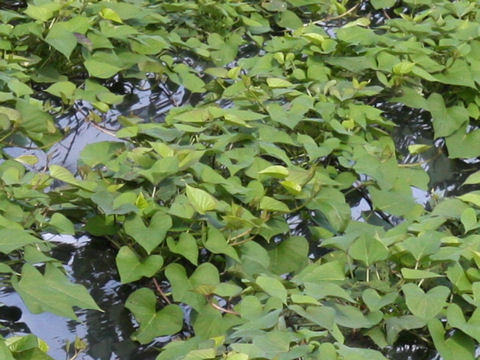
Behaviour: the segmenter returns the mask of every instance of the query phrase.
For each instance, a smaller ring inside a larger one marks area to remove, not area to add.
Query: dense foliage
[[[448,152],[450,158],[470,159],[480,156],[480,96],[480,1],[393,0],[349,1],[284,0],[160,1],[32,0],[25,4],[7,0],[0,11],[0,132],[3,161],[0,167],[0,269],[33,313],[46,311],[75,319],[74,307],[100,310],[84,287],[69,282],[61,263],[47,255],[52,244],[42,239],[42,234],[87,234],[105,239],[118,249],[116,260],[121,283],[137,283],[126,304],[139,326],[134,338],[142,345],[171,334],[173,340],[161,350],[157,360],[188,359],[380,359],[406,330],[436,349],[444,359],[475,360],[475,348],[480,338],[480,280],[479,191],[471,191],[455,198],[432,198],[428,204],[419,204],[412,195],[412,187],[428,191],[427,161],[420,154],[434,146]],[[114,133],[117,139],[87,145],[82,151],[76,173],[54,163],[37,170],[35,155],[11,156],[10,147],[47,149],[69,134],[54,119],[77,110],[96,125],[124,98],[116,83],[144,80],[154,89],[166,83],[184,87],[197,101],[171,109],[162,123],[125,114],[117,118],[122,127]],[[409,151],[420,161],[408,165],[398,156],[391,135],[394,124],[381,110],[397,103],[431,114],[434,137],[431,144],[411,144]],[[31,335],[0,340],[1,359],[48,359],[45,343]],[[351,218],[351,196],[361,197],[371,206],[359,220]],[[465,184],[480,184],[480,173],[473,173]],[[356,338],[369,348],[357,347]]]

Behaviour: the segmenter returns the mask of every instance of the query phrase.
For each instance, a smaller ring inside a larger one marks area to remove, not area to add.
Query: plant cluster
[[[75,319],[74,307],[100,310],[85,288],[68,280],[61,263],[47,255],[52,245],[41,238],[45,233],[86,234],[105,239],[118,249],[116,262],[121,283],[138,283],[125,304],[139,325],[134,337],[142,345],[165,335],[173,337],[156,359],[329,359],[360,360],[385,359],[386,350],[395,344],[402,332],[408,331],[436,349],[445,360],[475,359],[475,348],[480,339],[480,281],[479,190],[421,205],[412,196],[412,187],[428,191],[429,178],[424,163],[406,164],[397,154],[391,133],[395,124],[384,116],[381,105],[398,103],[430,113],[438,151],[446,150],[451,158],[467,159],[480,156],[479,105],[480,1],[393,0],[349,1],[284,0],[159,1],[34,0],[0,11],[0,131],[3,161],[0,165],[0,270],[34,314],[45,311]],[[97,122],[124,98],[110,86],[112,80],[153,78],[154,87],[168,81],[202,97],[198,104],[172,108],[161,124],[126,115],[117,118],[122,127],[115,134],[117,139],[87,145],[81,153],[76,174],[55,163],[38,171],[35,155],[9,156],[9,147],[46,149],[69,133],[53,120],[88,103],[89,110],[83,121]],[[46,345],[33,335],[0,340],[1,359],[49,359]],[[360,220],[351,218],[351,194],[361,196],[371,207]],[[413,143],[408,149],[419,157],[430,145]],[[465,185],[480,184],[480,172],[469,176]],[[354,338],[362,338],[369,348],[355,347]]]

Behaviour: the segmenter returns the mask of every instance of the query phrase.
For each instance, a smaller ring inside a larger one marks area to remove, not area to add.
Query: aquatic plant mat
[[[473,360],[480,337],[480,201],[478,161],[480,154],[480,1],[414,0],[337,1],[333,0],[197,1],[117,0],[19,0],[0,3],[0,149],[0,270],[4,287],[16,290],[32,314],[46,312],[76,320],[78,309],[101,311],[99,298],[71,278],[68,263],[55,258],[53,249],[57,235],[95,238],[111,250],[94,255],[115,261],[117,270],[109,275],[123,284],[136,347],[153,349],[157,360],[195,359],[356,360],[394,359],[404,337],[427,359],[439,355],[445,360]],[[1,360],[51,359],[41,333],[27,335],[14,327],[18,317],[2,319]],[[457,175],[461,188],[440,190],[429,177],[438,158],[468,165],[469,172]],[[65,163],[53,150],[71,138],[92,127],[104,137],[81,147],[77,163]],[[422,117],[428,138],[405,137],[400,148],[393,134],[419,120],[411,114]],[[94,358],[88,343],[79,337],[66,355],[69,359]],[[141,94],[151,106],[125,111],[125,104]]]

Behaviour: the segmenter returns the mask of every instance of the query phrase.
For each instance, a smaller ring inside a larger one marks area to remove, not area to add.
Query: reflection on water
[[[383,108],[385,116],[395,122],[396,126],[393,136],[400,158],[403,158],[403,163],[407,164],[420,163],[427,172],[430,178],[429,189],[429,194],[433,193],[443,196],[451,196],[458,195],[467,191],[461,185],[466,178],[473,172],[477,171],[479,166],[476,160],[469,160],[449,159],[447,151],[443,139],[434,140],[434,135],[431,123],[431,118],[429,113],[422,110],[409,108],[398,104]],[[424,144],[432,147],[428,150],[420,154],[414,155],[409,154],[408,150],[408,146],[415,144]],[[429,198],[428,192],[425,196]]]
[[[14,147],[5,149],[8,154],[15,157],[26,154],[38,156],[39,161],[34,167],[39,170],[44,169],[50,164],[56,164],[64,166],[72,170],[76,169],[77,160],[81,151],[87,144],[106,140],[113,141],[117,139],[112,135],[119,127],[118,116],[137,116],[147,122],[157,122],[162,121],[166,113],[173,107],[182,105],[191,100],[191,93],[182,87],[171,84],[157,83],[153,78],[134,83],[126,82],[121,85],[114,83],[110,84],[110,90],[118,95],[124,95],[124,100],[119,106],[114,106],[106,113],[102,114],[96,111],[102,120],[99,124],[88,120],[88,114],[94,110],[90,104],[80,101],[75,104],[75,111],[56,120],[57,124],[66,134],[63,140],[56,144],[47,152],[31,148]]]
[[[83,238],[79,240],[77,244],[60,244],[54,248],[51,255],[66,264],[66,269],[72,280],[87,287],[92,296],[104,312],[82,310],[77,312],[79,322],[74,321],[47,313],[35,315],[30,313],[16,293],[6,290],[0,295],[0,301],[9,306],[17,306],[22,313],[12,311],[6,315],[10,316],[21,315],[18,322],[9,322],[24,325],[22,329],[15,329],[22,334],[30,331],[39,336],[51,346],[50,355],[57,360],[65,359],[65,345],[67,341],[73,342],[76,335],[85,340],[89,347],[86,353],[81,355],[78,359],[87,360],[134,359],[147,360],[154,359],[158,352],[152,348],[139,348],[138,344],[133,342],[130,337],[134,330],[134,325],[128,312],[124,307],[125,300],[133,290],[132,286],[120,284],[115,265],[115,258],[116,252],[109,243],[101,239],[87,241]],[[0,310],[0,319],[4,319]]]

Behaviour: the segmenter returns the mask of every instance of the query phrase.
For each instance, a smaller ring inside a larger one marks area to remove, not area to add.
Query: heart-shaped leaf
[[[352,245],[349,251],[349,255],[354,259],[361,261],[366,265],[369,266],[373,264],[378,261],[385,260],[388,256],[388,250],[386,246],[376,237],[364,236],[360,236]]]
[[[468,321],[466,321],[463,313],[461,308],[456,304],[453,303],[449,305],[447,311],[447,315],[448,323],[453,327],[457,328],[461,330],[466,334],[473,338],[478,342],[480,342],[480,308],[475,309],[475,310]]]
[[[475,343],[471,338],[460,332],[456,332],[449,338],[445,339],[445,334],[446,332],[440,320],[436,319],[429,320],[428,327],[429,331],[436,349],[444,360],[455,360],[459,359],[466,360],[475,360]]]
[[[135,253],[127,246],[123,246],[119,251],[116,258],[116,262],[121,281],[123,284],[138,280],[143,277],[151,277],[160,270],[163,265],[163,258],[159,255],[152,255],[141,261]]]
[[[125,232],[129,235],[146,250],[149,255],[164,239],[168,230],[172,227],[172,221],[170,216],[161,212],[157,212],[150,220],[150,225],[147,227],[140,216],[135,215],[127,220],[124,224]]]
[[[198,263],[198,247],[197,243],[195,239],[191,234],[187,233],[181,233],[179,239],[177,243],[173,238],[169,237],[167,239],[167,244],[170,251],[174,253],[178,254],[184,257],[192,263],[192,264],[197,265]]]
[[[209,226],[207,240],[205,243],[205,248],[215,254],[224,254],[234,259],[240,263],[240,260],[236,251],[232,246],[228,244],[225,238],[222,233],[217,229],[212,226]]]
[[[394,302],[398,295],[397,293],[393,292],[394,293],[389,293],[384,296],[379,295],[376,290],[370,288],[365,290],[362,294],[362,299],[369,309],[372,312],[380,310],[381,308]]]
[[[142,288],[131,294],[127,299],[125,307],[129,309],[134,315],[136,319],[140,324],[140,327],[133,336],[137,340],[141,343],[145,344],[150,342],[157,337],[161,336],[172,335],[180,331],[183,326],[183,310],[177,305],[172,304],[168,305],[158,312],[156,310],[157,299],[153,291],[147,288]]]
[[[446,304],[446,300],[451,291],[446,286],[438,286],[430,290],[426,293],[415,284],[410,283],[402,286],[402,290],[406,298],[406,304],[411,313],[417,317],[426,321],[433,319],[443,308]]]
[[[172,286],[172,296],[175,301],[182,302],[191,306],[198,311],[199,311],[206,302],[205,296],[201,292],[211,288],[212,294],[216,286],[220,283],[218,269],[210,263],[204,263],[197,267],[193,273],[189,278],[184,267],[176,262],[167,266],[165,270],[165,275],[171,284]]]

